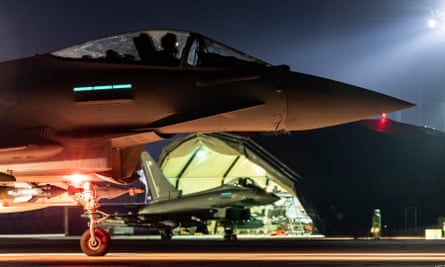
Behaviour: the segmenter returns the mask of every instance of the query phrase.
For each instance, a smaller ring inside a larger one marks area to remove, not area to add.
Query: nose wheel
[[[81,237],[80,242],[80,246],[82,250],[86,255],[91,256],[101,256],[105,255],[108,251],[110,244],[110,235],[103,229],[96,226],[106,220],[109,216],[107,213],[103,212],[98,209],[100,205],[97,201],[95,186],[90,182],[85,182],[82,192],[80,202],[83,206],[86,213],[89,219],[89,229],[85,231]],[[99,216],[99,219],[96,217]]]
[[[80,241],[80,245],[82,250],[86,255],[91,256],[102,256],[106,254],[108,250],[110,243],[110,237],[108,233],[104,229],[100,228],[94,228],[94,236],[91,235],[90,230],[86,230],[81,237]]]

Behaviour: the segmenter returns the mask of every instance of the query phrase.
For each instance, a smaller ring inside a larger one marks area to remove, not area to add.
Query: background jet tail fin
[[[181,194],[181,191],[179,191],[172,185],[168,181],[157,164],[148,152],[145,151],[141,153],[141,159],[143,167],[144,173],[146,177],[152,202],[175,199],[179,198]]]

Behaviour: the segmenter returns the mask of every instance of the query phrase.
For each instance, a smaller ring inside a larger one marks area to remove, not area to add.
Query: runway
[[[83,266],[149,266],[153,267],[164,266],[252,266],[262,267],[267,266],[416,266],[445,267],[445,240],[439,240],[430,241],[422,240],[305,240],[286,238],[242,239],[238,241],[231,242],[215,239],[183,239],[167,241],[156,240],[152,238],[147,239],[143,238],[119,238],[113,239],[112,247],[107,255],[103,257],[89,257],[80,252],[77,238],[0,238],[0,266],[62,266],[66,267]]]
[[[320,253],[316,252],[308,253],[282,253],[278,252],[258,253],[241,252],[235,253],[227,253],[223,252],[215,253],[175,253],[167,252],[165,253],[111,253],[103,257],[88,257],[81,253],[24,253],[0,254],[0,263],[6,263],[11,262],[25,264],[44,263],[48,264],[75,263],[90,264],[94,262],[107,263],[138,263],[161,262],[167,263],[178,262],[186,263],[207,262],[236,262],[243,263],[247,262],[282,263],[290,262],[297,263],[351,263],[381,263],[385,262],[390,263],[410,263],[414,264],[432,262],[436,266],[442,263],[445,267],[445,253],[374,253],[370,252],[358,253]]]

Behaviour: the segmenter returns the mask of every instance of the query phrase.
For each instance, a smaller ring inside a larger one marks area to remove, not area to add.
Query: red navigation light
[[[386,131],[387,126],[388,122],[387,114],[386,113],[382,113],[382,117],[378,120],[377,131],[382,132]]]
[[[382,116],[380,120],[380,126],[384,126],[387,122],[387,115],[386,113],[382,113]]]

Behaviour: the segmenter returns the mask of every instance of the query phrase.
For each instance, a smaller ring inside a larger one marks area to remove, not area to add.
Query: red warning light
[[[364,125],[371,130],[382,133],[389,133],[394,130],[393,124],[391,120],[388,118],[386,113],[382,113],[380,117],[376,117],[372,119],[363,121],[363,125]]]
[[[382,113],[382,116],[380,120],[380,125],[382,126],[386,124],[387,122],[387,115],[386,113]]]
[[[377,131],[382,132],[386,130],[388,122],[387,114],[386,113],[382,113],[382,116],[379,121],[378,119],[378,124]]]

